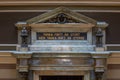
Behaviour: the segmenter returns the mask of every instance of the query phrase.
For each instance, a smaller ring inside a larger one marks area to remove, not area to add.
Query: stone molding
[[[37,5],[45,6],[49,6],[47,5],[51,6],[49,5],[56,6],[62,6],[60,5],[69,6],[120,6],[120,1],[0,1],[0,6],[25,6],[23,5],[28,6],[39,6]]]

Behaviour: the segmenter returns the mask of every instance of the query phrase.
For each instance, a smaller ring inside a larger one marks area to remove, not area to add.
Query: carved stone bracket
[[[105,53],[101,54],[99,53],[95,53],[97,54],[92,54],[92,56],[94,59],[95,65],[94,63],[95,72],[105,72],[107,63],[106,62],[108,61],[106,61],[109,55],[107,52],[107,54]]]
[[[17,52],[13,54],[17,59],[17,66],[16,66],[19,72],[28,72],[29,68],[28,70],[29,66],[29,59],[31,58],[32,54],[33,53],[17,53]]]
[[[29,75],[29,61],[32,55],[32,53],[29,53],[25,52],[27,53],[23,52],[17,52],[13,54],[16,58],[17,59],[17,63],[16,68],[18,72],[18,75],[17,80],[28,80],[28,75],[29,77],[28,73]]]

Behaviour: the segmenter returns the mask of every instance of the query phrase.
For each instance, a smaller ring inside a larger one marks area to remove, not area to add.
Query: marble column
[[[35,80],[39,80],[39,74],[37,74],[34,70],[33,75],[33,79]]]
[[[33,80],[33,71],[31,70],[29,70],[28,76],[28,80]]]
[[[95,71],[94,70],[90,70],[90,80],[96,80],[95,75]]]
[[[27,78],[28,74],[27,72],[18,72],[17,76],[17,80],[28,80],[28,76]]]
[[[96,75],[96,80],[102,80],[103,76],[103,72],[97,72]]]

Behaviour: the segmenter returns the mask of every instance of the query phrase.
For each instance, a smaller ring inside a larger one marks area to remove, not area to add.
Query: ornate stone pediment
[[[33,28],[34,28],[38,27],[36,28],[45,27],[43,28],[48,27],[46,28],[50,27],[54,27],[54,29],[58,27],[65,27],[63,28],[68,27],[77,27],[87,29],[88,30],[84,30],[82,29],[82,31],[86,31],[85,32],[89,30],[90,28],[95,27],[99,27],[104,28],[109,25],[105,22],[99,22],[91,18],[81,14],[73,11],[65,7],[59,7],[51,11],[44,13],[32,18],[27,20],[24,22],[19,22],[15,24],[18,28],[21,28],[23,26],[29,26]],[[49,25],[45,23],[50,23]],[[53,23],[58,23],[56,24],[55,24]],[[73,24],[68,24],[71,23]],[[59,23],[61,24],[57,24]]]
[[[45,13],[44,13],[41,15],[39,15],[28,20],[27,21],[28,24],[32,24],[47,23],[90,23],[94,25],[97,24],[97,21],[93,19],[83,15],[79,13],[77,13],[68,9],[68,8],[63,7],[59,7],[49,12]]]

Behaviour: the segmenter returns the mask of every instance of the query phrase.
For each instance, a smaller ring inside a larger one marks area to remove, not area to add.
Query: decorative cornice
[[[104,12],[109,13],[107,12],[112,13],[120,13],[120,10],[113,10],[115,9],[111,10],[107,9],[107,10],[102,9],[100,10],[96,8],[97,9],[87,9],[81,10],[83,9],[78,10],[74,10],[72,11],[79,12],[93,12],[91,13],[96,12],[102,12],[100,13]],[[15,9],[17,10],[12,10],[6,9],[8,10],[0,10],[0,12],[43,12],[41,13],[47,12],[52,10],[40,10],[42,9],[38,10],[29,9],[31,10],[25,9],[27,10],[23,10]],[[24,6],[24,8],[25,8],[25,7]]]

